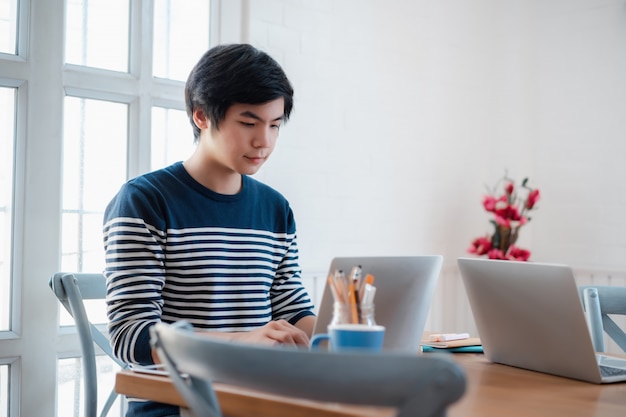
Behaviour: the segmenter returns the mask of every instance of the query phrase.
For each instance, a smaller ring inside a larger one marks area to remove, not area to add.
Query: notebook
[[[442,265],[443,256],[376,257],[336,257],[331,262],[329,274],[337,270],[342,270],[349,274],[353,266],[361,266],[363,275],[372,274],[375,278],[374,284],[376,291],[374,302],[376,324],[386,326],[383,350],[418,352],[421,338]],[[332,318],[334,299],[327,282],[320,303],[313,334],[325,333]]]
[[[572,269],[566,265],[491,260],[474,258],[458,258],[458,264],[486,358],[493,362],[560,376],[595,383],[606,383],[626,381],[626,360],[595,353]]]

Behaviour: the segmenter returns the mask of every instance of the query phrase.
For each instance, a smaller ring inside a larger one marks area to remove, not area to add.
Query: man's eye
[[[253,127],[254,125],[254,123],[246,122],[241,121],[240,123],[244,126],[249,127]]]
[[[274,129],[279,129],[281,125],[279,124],[275,124],[270,126]]]

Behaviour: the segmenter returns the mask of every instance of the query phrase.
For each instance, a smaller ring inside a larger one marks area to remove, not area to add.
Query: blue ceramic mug
[[[331,351],[357,351],[378,352],[382,350],[383,343],[384,339],[385,327],[380,325],[352,324],[336,324],[328,326],[328,333],[317,334],[312,337],[310,344],[311,349],[318,349],[321,342],[325,341],[329,341]]]

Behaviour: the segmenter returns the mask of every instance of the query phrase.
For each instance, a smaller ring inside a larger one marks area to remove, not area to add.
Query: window
[[[129,33],[129,0],[67,0],[66,7],[66,62],[73,64],[125,72],[128,72]]]
[[[104,270],[104,250],[102,244],[102,221],[106,206],[127,179],[187,158],[194,150],[193,133],[184,109],[184,81],[192,67],[209,46],[210,2],[205,0],[160,0],[137,2],[126,0],[66,0],[65,60],[68,65],[63,104],[61,243],[61,271],[98,272]],[[60,353],[57,365],[57,416],[80,416],[83,402],[81,362],[74,349]],[[98,358],[99,396],[105,395],[112,387],[117,365],[105,356]],[[106,312],[103,302],[88,302],[86,306],[92,322],[106,323]],[[153,28],[151,41],[134,39],[140,32],[133,25],[134,21]],[[61,308],[60,321],[64,333],[72,331],[73,319]],[[123,405],[119,405],[112,414],[123,413]],[[152,62],[145,62],[146,57],[152,57]],[[152,23],[144,19],[152,15]]]
[[[102,246],[102,215],[104,208],[126,178],[126,151],[128,139],[128,108],[126,104],[107,101],[66,97],[64,108],[63,176],[62,247],[61,269],[65,271],[102,271],[104,252]]]
[[[0,331],[10,330],[11,286],[12,242],[13,230],[12,226],[14,170],[15,106],[15,90],[11,88],[0,88]]]
[[[19,399],[19,380],[20,364],[19,359],[12,357],[7,357],[5,358],[0,358],[0,417],[18,416],[16,413],[11,414],[11,410],[15,410]]]
[[[0,0],[0,52],[10,54],[16,54],[17,50],[17,14],[18,4],[17,0]]]
[[[195,146],[193,140],[193,134],[191,128],[190,122],[185,111],[157,107],[153,107],[152,112],[152,147],[151,170],[157,169],[185,159],[191,155]]]
[[[58,401],[57,408],[57,416],[62,417],[79,417],[84,416],[84,404],[83,400],[84,388],[81,357],[76,357],[72,358],[62,359],[58,360],[57,375],[58,380],[57,389],[58,398],[63,400]],[[119,366],[112,360],[105,356],[96,357],[96,367],[98,371],[98,403],[100,409],[107,399],[110,393],[110,389],[114,385],[115,373],[119,371]],[[123,417],[122,407],[119,396],[106,417]],[[73,401],[64,401],[71,399]]]
[[[103,210],[130,173],[138,173],[156,169],[186,158],[193,151],[193,134],[183,108],[183,93],[184,81],[192,67],[209,45],[210,2],[203,0],[153,0],[153,32],[152,53],[154,74],[147,74],[138,68],[128,68],[128,53],[137,54],[128,47],[132,11],[127,0],[67,0],[66,17],[66,60],[78,80],[84,72],[85,80],[92,73],[87,67],[135,73],[148,79],[140,82],[151,82],[155,88],[151,90],[151,114],[135,111],[143,97],[131,97],[136,92],[126,87],[128,80],[118,75],[99,71],[97,78],[88,78],[94,91],[84,91],[85,82],[76,90],[68,86],[73,95],[65,98],[64,109],[63,165],[62,269],[66,271],[102,271],[104,266],[104,255],[101,236]],[[169,97],[158,97],[159,85],[178,91],[177,102],[172,103]],[[107,77],[115,88],[103,95],[101,90],[107,88]],[[137,136],[130,138],[130,131],[136,132]],[[141,56],[149,55],[143,50]],[[117,51],[109,54],[108,49]]]
[[[61,308],[48,287],[47,280],[56,271],[99,272],[105,267],[102,243],[102,217],[107,203],[127,179],[187,158],[194,149],[193,134],[184,110],[183,84],[193,64],[210,45],[209,33],[228,42],[241,41],[242,0],[0,0],[0,417],[83,416],[80,349],[71,317]],[[105,356],[98,358],[99,388],[108,393],[117,368]],[[86,306],[92,322],[106,323],[105,305],[95,301]],[[41,387],[56,387],[56,395],[41,395]],[[120,402],[111,415],[124,415],[124,404]],[[215,26],[213,22],[219,16],[227,16],[228,22]],[[22,363],[28,363],[29,372],[23,373]],[[27,342],[21,335],[29,333]]]
[[[8,407],[3,405],[8,405],[9,391],[9,365],[0,365],[0,404],[4,406],[1,406],[0,407],[0,417],[8,417]]]
[[[153,65],[155,77],[185,81],[192,67],[208,48],[209,42],[208,29],[210,18],[210,5],[208,1],[200,0],[187,0],[183,2],[172,0],[155,0],[154,11],[154,33],[153,42],[154,60]]]

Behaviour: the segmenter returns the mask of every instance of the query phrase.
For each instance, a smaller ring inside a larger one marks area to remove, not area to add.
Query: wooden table
[[[223,414],[230,417],[394,417],[395,409],[387,407],[376,407],[329,403],[279,396],[213,382],[213,387],[218,399]],[[184,407],[186,403],[167,376],[154,375],[125,370],[116,375],[115,388],[116,392],[138,398],[148,399]]]
[[[598,385],[491,363],[479,354],[455,354],[454,358],[466,370],[467,388],[465,395],[448,409],[448,417],[488,417],[492,416],[523,417],[553,417],[557,416],[578,417],[626,417],[626,383]],[[233,417],[390,417],[395,415],[395,410],[387,407],[368,407],[304,400],[271,395],[221,384],[213,384],[224,414]],[[167,376],[150,375],[131,371],[122,371],[117,374],[115,388],[118,393],[183,406],[184,402]]]
[[[565,416],[570,417],[626,417],[626,383],[607,384],[599,385],[540,373],[488,362],[482,355],[456,354],[455,359],[465,368],[467,379],[467,388],[464,396],[449,408],[448,417],[474,416],[545,417]]]

